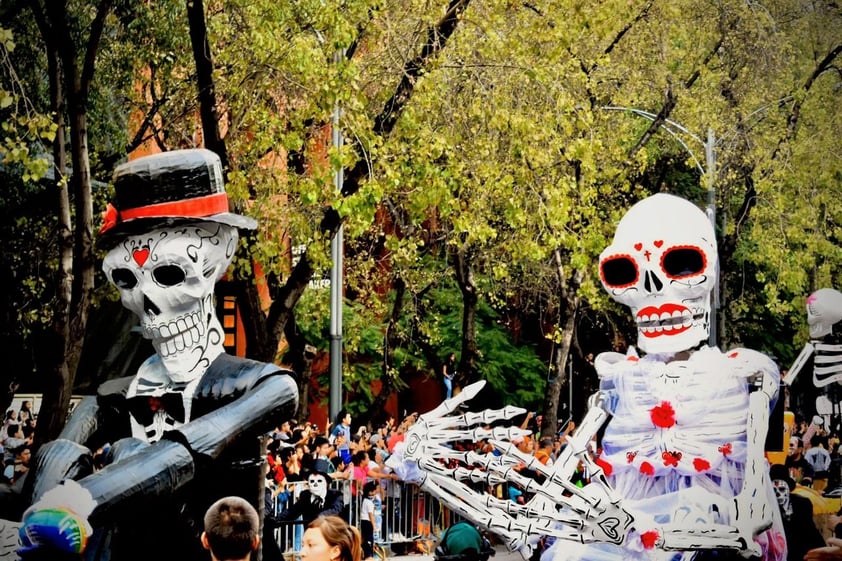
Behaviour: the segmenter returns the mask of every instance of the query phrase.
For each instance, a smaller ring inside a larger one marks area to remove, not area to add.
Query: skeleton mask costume
[[[461,394],[420,417],[407,434],[401,456],[421,468],[416,480],[424,488],[473,521],[499,534],[510,549],[519,549],[526,559],[532,554],[532,545],[543,535],[557,539],[542,555],[542,561],[607,561],[692,559],[696,550],[728,549],[767,560],[783,561],[783,533],[763,451],[769,412],[777,395],[779,372],[773,360],[760,352],[739,348],[725,353],[709,345],[693,351],[709,334],[710,299],[718,264],[714,231],[706,215],[692,203],[671,195],[658,194],[636,203],[620,222],[613,243],[600,255],[599,270],[604,286],[613,299],[630,307],[638,328],[638,345],[650,354],[641,357],[633,347],[625,354],[611,352],[598,354],[594,364],[600,379],[600,391],[592,397],[587,414],[551,467],[544,466],[513,444],[525,432],[515,427],[479,428],[492,421],[512,418],[518,411],[503,410],[460,413],[459,404],[479,392],[479,383],[464,388]],[[526,505],[517,506],[474,491],[461,481],[498,483],[502,480],[516,483],[533,495]],[[455,452],[442,444],[462,438],[488,439],[502,455]],[[519,476],[510,467],[522,463],[546,478],[542,484]],[[580,491],[570,480],[581,463],[587,468],[591,481]],[[601,450],[597,457],[589,445],[602,429]],[[453,470],[444,466],[455,458],[464,463]],[[759,380],[759,391],[749,392]]]
[[[314,473],[308,476],[308,488],[314,501],[318,501],[320,505],[323,504],[327,493],[327,479],[325,475],[320,473]]]
[[[772,481],[777,501],[782,513],[786,516],[791,516],[792,512],[792,509],[790,497],[790,490],[786,481],[777,479]]]
[[[710,296],[717,272],[717,258],[715,234],[707,217],[692,203],[672,195],[656,194],[634,205],[619,223],[613,242],[600,256],[600,275],[603,285],[614,300],[630,308],[638,328],[638,346],[648,352],[675,352],[692,348],[708,337],[710,323]]]
[[[150,340],[156,353],[143,364],[128,390],[128,398],[148,399],[149,414],[133,413],[131,420],[133,436],[152,442],[157,441],[165,431],[177,427],[190,420],[192,399],[196,384],[216,357],[223,353],[224,332],[215,313],[213,292],[215,284],[224,274],[237,249],[238,228],[254,227],[254,221],[246,217],[229,213],[219,158],[208,150],[187,150],[160,154],[139,159],[120,166],[115,172],[115,205],[108,206],[101,235],[111,249],[104,258],[103,269],[108,278],[119,290],[123,305],[138,317],[142,336]],[[195,219],[186,219],[184,215],[197,214]]]

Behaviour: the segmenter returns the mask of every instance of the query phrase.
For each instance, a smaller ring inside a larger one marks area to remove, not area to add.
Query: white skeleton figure
[[[772,401],[777,397],[779,372],[773,361],[759,352],[739,348],[724,354],[714,347],[691,351],[709,336],[710,295],[718,266],[714,232],[705,214],[686,200],[660,193],[635,205],[620,222],[613,243],[600,258],[600,275],[612,298],[632,308],[638,327],[640,348],[653,354],[640,358],[632,348],[627,355],[603,353],[594,361],[602,385],[591,401],[589,411],[554,464],[548,468],[510,443],[524,431],[509,427],[470,428],[512,418],[523,411],[517,408],[454,415],[458,406],[479,390],[475,384],[420,418],[408,433],[402,459],[415,462],[422,471],[415,480],[452,508],[505,538],[509,547],[528,557],[540,536],[551,536],[558,541],[544,555],[556,561],[571,559],[691,559],[699,549],[727,549],[771,559],[785,558],[785,543],[763,449]],[[497,483],[514,482],[535,496],[524,506],[473,491],[461,481]],[[451,450],[448,441],[490,439],[503,456]],[[599,458],[591,458],[587,446],[609,417]],[[581,461],[587,469],[591,481],[580,490],[570,480]],[[542,484],[522,476],[512,468],[521,463],[546,478]],[[458,459],[466,466],[447,470],[439,459]]]
[[[842,382],[842,345],[822,341],[827,337],[833,334],[833,326],[842,320],[842,293],[834,289],[822,288],[811,294],[806,301],[807,318],[809,327],[811,341],[807,343],[791,367],[784,381],[788,386],[792,384],[811,356],[815,354],[814,360],[813,379],[815,387],[823,387],[835,382]]]
[[[238,237],[236,228],[222,224],[204,222],[180,227],[164,227],[142,234],[129,236],[108,252],[103,262],[103,269],[108,278],[119,290],[123,305],[139,318],[142,335],[151,341],[156,353],[144,362],[130,386],[126,397],[146,396],[152,399],[179,394],[183,413],[175,418],[162,402],[156,403],[151,425],[142,426],[135,418],[131,418],[132,436],[151,442],[157,441],[165,431],[182,425],[190,420],[190,410],[195,387],[213,360],[223,353],[224,334],[214,309],[214,285],[224,274],[236,250]]]

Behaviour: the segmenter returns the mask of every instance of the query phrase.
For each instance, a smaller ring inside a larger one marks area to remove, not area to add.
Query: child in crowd
[[[360,514],[360,528],[362,539],[363,555],[364,559],[369,559],[373,557],[374,552],[373,547],[374,543],[375,509],[374,496],[378,491],[378,483],[374,481],[367,481],[363,487],[363,497]]]

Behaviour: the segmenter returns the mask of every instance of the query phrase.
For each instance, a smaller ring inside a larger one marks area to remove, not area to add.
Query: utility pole
[[[331,293],[330,310],[331,319],[330,326],[330,365],[329,388],[329,421],[332,422],[338,415],[342,408],[342,377],[343,321],[343,297],[344,229],[341,220],[339,226],[331,242],[331,252],[332,264],[330,276],[330,289]],[[344,141],[340,125],[341,110],[338,100],[334,107],[332,122],[332,145],[335,150],[340,150]],[[344,180],[344,170],[340,165],[334,172],[334,183],[337,194],[342,192]],[[338,51],[334,56],[334,62],[338,64],[344,57],[344,51]]]

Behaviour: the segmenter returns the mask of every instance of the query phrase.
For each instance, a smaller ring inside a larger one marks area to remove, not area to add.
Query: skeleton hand
[[[624,543],[634,518],[620,506],[620,499],[609,486],[600,467],[591,460],[586,447],[608,416],[598,405],[591,408],[580,426],[568,439],[568,444],[552,466],[541,464],[533,455],[519,451],[511,441],[532,432],[514,427],[470,428],[479,424],[486,425],[522,414],[524,409],[510,406],[497,410],[454,414],[462,403],[474,397],[485,383],[478,382],[465,388],[459,395],[445,401],[432,411],[421,416],[408,432],[405,441],[404,459],[417,463],[423,473],[420,486],[440,499],[452,509],[504,538],[510,550],[518,550],[528,558],[533,544],[541,535],[587,543],[592,542]],[[477,491],[462,481],[495,485],[506,483],[517,485],[534,497],[522,505]],[[463,440],[479,441],[487,438],[501,452],[500,456],[452,449],[447,443]],[[570,481],[581,463],[590,470],[591,482],[582,489]],[[544,482],[520,474],[519,465],[537,474]],[[441,460],[458,460],[460,467],[447,467]]]

